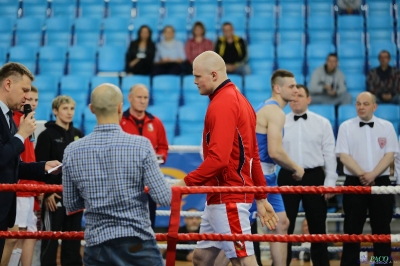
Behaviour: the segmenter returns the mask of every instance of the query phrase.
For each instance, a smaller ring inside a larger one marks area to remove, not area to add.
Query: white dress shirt
[[[335,141],[332,127],[329,121],[325,118],[311,111],[306,110],[307,119],[299,118],[296,122],[294,119],[295,114],[292,112],[286,115],[286,122],[284,128],[283,147],[291,159],[299,165],[306,169],[320,167],[324,167],[325,175],[325,179],[324,186],[328,186],[335,187],[338,176],[336,172],[337,163],[335,153]]]
[[[338,157],[342,153],[347,154],[351,156],[361,168],[364,172],[371,172],[377,165],[386,153],[392,152],[396,155],[399,151],[399,147],[395,130],[394,129],[393,124],[388,121],[373,116],[370,121],[363,121],[358,117],[347,120],[340,125],[337,140],[336,153]],[[374,126],[372,128],[367,125],[360,127],[360,122],[374,122]],[[343,172],[347,175],[353,175],[345,166]],[[380,175],[389,175],[390,171],[389,167]]]
[[[9,109],[7,105],[0,100],[0,109],[1,109],[3,113],[5,118],[6,118],[6,121],[9,127],[10,127],[10,123],[8,113],[10,109]],[[14,136],[20,139],[23,144],[24,142],[24,141],[23,137],[19,134],[15,134]]]

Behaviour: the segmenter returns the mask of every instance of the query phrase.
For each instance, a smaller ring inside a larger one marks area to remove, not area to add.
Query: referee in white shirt
[[[344,186],[390,186],[389,173],[389,166],[399,150],[396,133],[392,124],[388,121],[378,118],[373,115],[377,107],[375,96],[368,92],[363,92],[358,95],[356,102],[356,108],[358,117],[343,122],[340,126],[338,134],[336,152],[344,166],[344,172],[346,176]],[[343,194],[343,206],[345,215],[344,222],[344,234],[362,234],[364,224],[366,220],[367,212],[369,213],[371,229],[373,234],[391,234],[390,225],[393,213],[393,195],[383,195]],[[359,265],[359,259],[360,243],[344,243],[341,261],[341,266],[349,265],[350,266]],[[391,256],[391,243],[374,243],[374,255],[377,259],[381,256]],[[393,263],[388,262],[387,265],[393,265]]]
[[[327,119],[308,110],[308,105],[311,101],[308,89],[302,85],[297,85],[298,93],[294,101],[290,102],[292,112],[287,115],[284,130],[283,147],[289,156],[296,163],[305,169],[305,173],[301,181],[297,181],[292,177],[293,173],[283,168],[279,171],[278,180],[278,186],[329,186],[334,187],[338,176],[336,172],[337,163],[335,153],[335,141],[332,127],[330,123]],[[302,201],[308,223],[310,234],[326,234],[327,199],[334,195],[300,194],[282,194],[287,216],[290,220],[290,224],[288,230],[288,234],[293,234],[300,202]],[[311,259],[314,265],[324,266],[329,264],[329,256],[327,248],[327,243],[313,243],[311,246]],[[288,245],[288,266],[291,260],[291,242]]]

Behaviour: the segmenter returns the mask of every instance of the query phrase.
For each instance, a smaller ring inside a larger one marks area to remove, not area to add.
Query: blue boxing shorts
[[[269,193],[268,192],[267,199],[270,204],[271,204],[274,209],[275,213],[284,212],[285,210],[283,200],[281,194]],[[273,173],[269,175],[264,175],[265,178],[267,183],[267,186],[271,187],[275,187],[278,186],[277,183],[277,177],[276,173]],[[251,224],[256,221],[257,217],[257,209],[255,201],[255,199],[249,211],[250,213],[249,219]]]

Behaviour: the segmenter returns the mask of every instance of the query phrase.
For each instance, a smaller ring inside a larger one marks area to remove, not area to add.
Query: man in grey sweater
[[[312,98],[312,104],[331,104],[336,105],[347,104],[351,104],[352,99],[351,94],[348,93],[345,82],[345,78],[343,72],[337,67],[338,63],[338,59],[336,53],[332,53],[327,56],[326,64],[314,70],[309,87]]]

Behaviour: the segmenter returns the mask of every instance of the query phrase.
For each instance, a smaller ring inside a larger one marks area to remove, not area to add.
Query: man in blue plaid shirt
[[[171,199],[171,188],[166,182],[160,169],[152,145],[148,139],[123,132],[119,124],[122,114],[122,94],[119,88],[111,84],[102,84],[92,91],[90,109],[96,116],[98,124],[92,133],[85,137],[72,143],[66,148],[63,161],[63,200],[66,208],[70,213],[86,208],[86,219],[84,264],[88,266],[93,265],[163,265],[161,254],[156,245],[155,236],[150,223],[148,207],[148,198],[144,191],[144,187],[148,186],[151,197],[160,205],[170,205]]]

